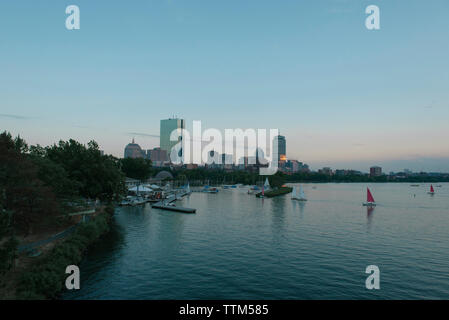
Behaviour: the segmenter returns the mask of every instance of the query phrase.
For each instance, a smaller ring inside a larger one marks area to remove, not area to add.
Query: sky
[[[124,146],[134,138],[145,150],[158,146],[159,121],[175,115],[185,119],[189,130],[194,120],[202,120],[202,128],[278,128],[287,141],[287,157],[308,163],[313,170],[325,166],[368,171],[371,165],[381,165],[386,172],[405,169],[449,172],[449,0],[389,0],[291,0],[214,0],[108,1],[2,0],[0,4],[0,129],[22,136],[31,144],[47,145],[72,138],[85,143],[95,139],[106,153],[122,157]],[[80,30],[67,30],[65,7],[76,4],[80,9]],[[380,30],[367,30],[365,7],[376,4],[380,9]]]

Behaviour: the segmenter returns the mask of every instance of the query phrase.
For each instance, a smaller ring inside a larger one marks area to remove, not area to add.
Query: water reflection
[[[367,220],[368,232],[371,228],[372,222],[374,209],[376,208],[372,207],[368,207],[366,208],[367,212]]]
[[[174,212],[157,209],[151,209],[151,214],[156,215],[157,219],[157,233],[158,241],[167,245],[167,249],[171,249],[179,247],[182,242],[181,240],[184,228],[184,220],[186,217],[185,215]]]
[[[280,198],[275,198],[269,199],[272,201],[269,201],[270,207],[269,209],[271,213],[272,221],[272,228],[274,233],[277,234],[282,234],[284,233],[286,217],[285,207],[286,205],[285,200],[287,199],[284,197],[278,197]]]

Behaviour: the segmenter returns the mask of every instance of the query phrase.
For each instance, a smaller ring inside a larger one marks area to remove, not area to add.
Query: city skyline
[[[187,130],[194,120],[202,120],[207,128],[278,128],[288,141],[287,158],[306,162],[315,170],[324,166],[368,171],[371,166],[381,166],[385,172],[404,170],[449,172],[449,130],[447,123],[449,112],[449,44],[441,40],[449,37],[449,22],[446,17],[447,1],[424,3],[420,1],[381,2],[381,30],[369,32],[364,25],[364,9],[371,1],[286,2],[274,4],[267,1],[244,3],[234,1],[215,3],[193,1],[188,4],[177,1],[137,4],[127,7],[125,2],[110,4],[105,15],[103,4],[81,0],[76,2],[81,11],[81,30],[65,30],[65,5],[25,1],[0,3],[0,34],[3,38],[0,83],[0,128],[22,136],[31,144],[47,145],[72,138],[85,143],[95,139],[106,153],[123,157],[123,147],[134,138],[145,150],[159,146],[159,120],[176,113],[185,119]]]

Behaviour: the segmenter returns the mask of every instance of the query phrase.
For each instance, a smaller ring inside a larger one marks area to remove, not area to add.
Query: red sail
[[[431,193],[434,193],[434,190],[433,185],[431,185],[430,190]]]
[[[375,201],[368,187],[367,189],[367,202],[375,202]]]

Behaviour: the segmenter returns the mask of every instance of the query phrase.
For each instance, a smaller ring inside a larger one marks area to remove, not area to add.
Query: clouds
[[[11,114],[0,114],[0,118],[4,118],[20,120],[27,120],[35,118],[36,117],[26,116]]]

